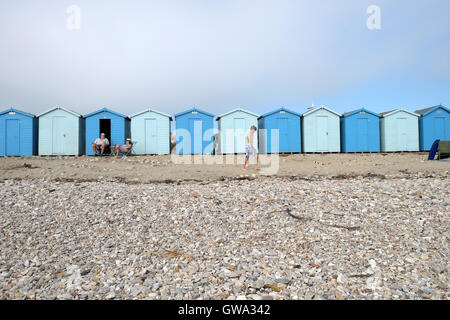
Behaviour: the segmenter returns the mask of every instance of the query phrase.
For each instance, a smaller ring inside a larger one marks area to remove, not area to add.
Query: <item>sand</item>
[[[132,182],[201,181],[221,180],[225,178],[254,177],[270,175],[269,166],[262,164],[263,172],[255,171],[251,164],[246,172],[242,170],[243,156],[234,157],[234,163],[228,164],[178,164],[171,155],[165,156],[135,156],[119,158],[107,157],[10,157],[0,159],[0,180],[29,178],[34,179],[44,178],[61,179],[112,180],[116,179]],[[280,177],[347,176],[413,174],[422,173],[426,175],[432,174],[440,176],[448,176],[450,169],[450,162],[432,161],[427,161],[427,153],[378,153],[376,154],[310,154],[280,155],[278,159],[267,155],[261,155],[261,162],[267,164],[271,158],[274,170],[278,168],[275,175]],[[218,156],[212,159],[227,161],[223,158]],[[196,161],[204,161],[203,158]]]

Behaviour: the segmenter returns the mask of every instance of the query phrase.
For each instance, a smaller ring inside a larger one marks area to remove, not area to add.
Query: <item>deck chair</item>
[[[113,149],[110,146],[106,146],[104,150],[103,156],[107,156],[110,155]],[[95,156],[96,154],[96,156],[100,156],[101,155],[101,151],[102,150],[98,149],[97,148]]]
[[[438,160],[439,160],[450,157],[450,141],[441,141],[439,142],[438,151]]]
[[[122,156],[130,156],[135,155],[135,153],[134,148],[137,143],[137,141],[133,141],[131,142],[132,144],[132,148],[127,151],[128,152],[123,152],[119,151],[119,155]],[[113,155],[115,155],[115,151],[113,149],[112,154]]]

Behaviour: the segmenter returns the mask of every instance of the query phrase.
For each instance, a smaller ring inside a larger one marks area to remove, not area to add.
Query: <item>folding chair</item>
[[[135,155],[135,153],[134,148],[137,143],[137,141],[132,141],[131,144],[132,142],[132,147],[126,152],[121,152],[119,149],[119,155],[124,156],[130,156]],[[115,155],[114,151],[113,150],[113,155]]]
[[[438,152],[438,160],[439,160],[450,157],[450,141],[439,141]]]

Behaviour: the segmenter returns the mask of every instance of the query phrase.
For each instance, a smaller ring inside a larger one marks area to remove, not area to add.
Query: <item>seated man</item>
[[[119,152],[123,153],[127,153],[132,147],[133,146],[130,138],[127,138],[125,144],[121,146],[118,144],[114,145],[114,149],[116,150],[116,157],[118,156]]]
[[[100,150],[100,155],[103,155],[105,148],[110,145],[110,143],[108,139],[106,137],[104,133],[101,133],[99,138],[98,138],[92,143],[91,144],[95,157],[97,154],[97,150]]]

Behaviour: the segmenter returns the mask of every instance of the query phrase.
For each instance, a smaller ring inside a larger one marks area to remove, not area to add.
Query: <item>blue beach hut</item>
[[[450,140],[450,110],[442,105],[434,107],[418,110],[414,113],[420,114],[419,123],[419,146],[421,151],[429,151],[434,141],[438,139],[448,141],[446,140]]]
[[[217,118],[219,131],[219,152],[223,154],[240,154],[245,153],[246,135],[252,125],[258,127],[258,121],[259,115],[243,109],[237,108],[221,115]],[[258,135],[256,134],[254,139],[254,146],[258,147]]]
[[[340,120],[341,138],[341,150],[346,153],[359,152],[380,152],[380,115],[374,112],[362,108],[360,109],[343,114]]]
[[[26,156],[37,155],[38,137],[38,120],[34,115],[11,108],[0,113],[0,156]]]
[[[382,117],[380,120],[381,146],[381,152],[419,151],[419,137],[418,114],[401,109],[396,109],[394,110],[381,113]]]
[[[41,155],[79,155],[83,154],[84,148],[84,119],[80,114],[62,107],[55,107],[38,115],[37,116],[39,121],[38,154]]]
[[[131,120],[131,136],[132,140],[138,142],[134,147],[135,153],[140,155],[153,154],[161,155],[170,153],[170,123],[173,118],[169,115],[152,109],[148,109],[129,116]]]
[[[175,115],[176,139],[176,154],[211,154],[214,149],[214,115],[196,108],[193,108]]]
[[[110,141],[110,145],[119,144],[121,145],[125,143],[125,139],[130,137],[130,120],[127,116],[105,108],[96,111],[84,116],[86,120],[86,155],[94,155],[93,151],[90,144],[92,142],[99,137],[100,133],[105,133],[106,137]]]
[[[317,108],[313,108],[306,112],[302,116],[302,136],[303,152],[308,153],[319,153],[340,152],[340,114],[323,106]]]
[[[258,118],[259,136],[259,149],[260,153],[301,153],[301,114],[295,112],[284,108],[281,108],[265,114]],[[272,139],[276,139],[274,135],[277,131],[273,132],[272,130],[278,130],[278,147],[272,144]]]

